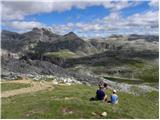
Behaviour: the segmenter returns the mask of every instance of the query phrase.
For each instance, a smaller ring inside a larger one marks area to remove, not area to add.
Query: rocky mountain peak
[[[33,31],[39,31],[43,28],[34,27],[32,30]]]
[[[69,38],[80,38],[73,32],[69,32],[68,34],[64,35],[65,39],[66,37]]]
[[[34,27],[36,28],[33,28],[31,32],[41,34],[42,35],[43,34],[54,37],[58,37],[59,35],[56,34],[52,32],[53,31],[49,28],[43,28],[45,27],[40,28]]]

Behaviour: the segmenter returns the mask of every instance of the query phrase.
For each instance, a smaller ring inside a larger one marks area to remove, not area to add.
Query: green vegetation
[[[1,83],[1,91],[6,91],[11,90],[18,89],[26,87],[30,87],[32,85],[25,83]]]
[[[150,61],[141,61],[137,62],[131,62],[130,67],[136,71],[138,73],[136,74],[138,78],[146,82],[152,83],[155,82],[159,82],[159,68],[158,64],[150,62]]]
[[[78,56],[73,52],[70,51],[66,49],[67,50],[61,50],[57,52],[48,52],[44,54],[47,56],[53,57],[66,58],[64,59],[70,58],[74,58]]]
[[[130,84],[140,84],[145,82],[141,80],[134,80],[130,79],[118,78],[111,77],[105,76],[104,78],[109,80],[121,83],[122,82]]]
[[[130,67],[134,69],[140,69],[145,67],[145,62],[142,60],[131,60],[127,62]]]
[[[40,119],[51,118],[49,119],[58,118],[112,118],[116,119],[133,118],[156,118],[158,119],[159,112],[158,111],[158,92],[154,91],[140,96],[135,96],[127,93],[119,92],[117,93],[119,97],[119,104],[115,105],[113,105],[99,101],[89,101],[89,98],[95,96],[95,92],[97,88],[97,87],[93,86],[87,87],[89,86],[81,85],[74,85],[70,86],[55,86],[54,90],[49,89],[44,91],[40,91],[35,93],[27,94],[6,98],[2,98],[2,108],[1,112],[2,118],[18,118],[31,118]],[[103,117],[97,114],[93,115],[93,113],[100,113],[104,112],[105,111],[107,112],[107,116]],[[109,89],[107,92],[108,95],[112,93]]]
[[[139,76],[141,79],[147,82],[159,82],[159,67],[157,66],[151,66],[149,67],[144,69],[140,75]]]

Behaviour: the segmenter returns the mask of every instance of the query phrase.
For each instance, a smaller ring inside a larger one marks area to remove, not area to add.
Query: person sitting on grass
[[[99,100],[104,100],[105,95],[104,88],[103,86],[99,86],[99,88],[96,92],[96,99]]]
[[[118,95],[116,94],[116,90],[113,90],[113,92],[110,99],[112,100],[108,101],[113,104],[117,104],[118,102]]]
[[[104,84],[100,83],[99,86],[99,88],[96,92],[96,96],[91,98],[90,100],[92,101],[95,100],[100,100],[107,101],[107,96],[104,91],[105,89],[106,87],[107,89],[107,84],[106,83]]]

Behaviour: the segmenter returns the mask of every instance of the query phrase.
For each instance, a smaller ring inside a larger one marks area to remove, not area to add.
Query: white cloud
[[[101,5],[105,7],[107,9],[109,9],[113,11],[117,10],[121,10],[121,9],[136,5],[137,2],[135,1],[129,2],[125,0],[119,1],[104,1],[101,0],[97,1],[76,1],[78,2],[74,1],[62,2],[63,1],[57,2],[59,1],[49,2],[45,2],[27,1],[24,2],[20,1],[8,1],[2,2],[2,20],[22,20],[26,17],[24,16],[31,15],[41,13],[47,13],[55,11],[61,12],[72,9],[74,7],[81,9],[85,9],[87,7],[92,6],[96,6]]]
[[[152,0],[149,2],[149,6],[154,7],[158,7],[159,5],[159,0]]]
[[[145,27],[149,26],[152,27],[153,26],[157,27],[156,26],[158,27],[158,20],[159,22],[158,13],[160,12],[156,11],[149,11],[144,14],[140,14],[138,13],[133,15],[128,18],[129,24],[132,24],[136,26],[147,26]]]
[[[150,34],[154,33],[158,33],[158,18],[158,11],[150,11],[143,13],[139,13],[133,14],[133,15],[126,18],[122,16],[121,15],[119,12],[113,12],[111,13],[107,16],[101,19],[93,20],[92,22],[84,23],[85,22],[70,23],[58,25],[54,24],[52,27],[52,31],[59,34],[65,34],[71,31],[73,31],[80,35],[84,35],[87,34],[92,36],[99,35],[113,34],[117,34],[142,33],[146,34],[150,33]],[[35,21],[8,21],[10,22],[5,22],[2,24],[18,31],[26,31],[30,30],[34,27],[49,27],[42,23]]]
[[[106,1],[101,4],[106,8],[109,8],[113,11],[117,11],[122,9],[125,8],[132,7],[142,3],[141,1],[131,1],[127,0],[129,1],[125,0],[118,0],[116,1],[117,0],[110,2],[109,0],[108,2]]]
[[[16,1],[12,2],[2,2],[2,19],[5,20],[20,20],[24,19],[25,16],[34,14],[43,13],[47,13],[55,10],[59,11],[63,11],[64,9],[68,10],[72,8],[71,7],[69,4],[65,4],[62,6],[59,4],[52,2],[30,2],[32,1],[28,2],[17,2],[19,1],[15,2]]]
[[[2,2],[2,17],[3,23],[4,25],[16,30],[23,31],[31,30],[34,27],[42,27],[46,26],[42,23],[35,21],[27,21],[25,20],[25,16],[42,13],[49,13],[55,11],[61,12],[72,9],[74,7],[81,9],[85,9],[87,7],[97,5],[101,5],[105,7],[107,9],[109,9],[110,13],[109,15],[101,19],[94,20],[90,22],[84,23],[85,22],[69,23],[65,24],[57,25],[56,24],[52,26],[54,32],[58,33],[59,34],[64,34],[68,32],[73,31],[81,35],[88,34],[95,36],[93,35],[101,35],[115,33],[134,33],[138,32],[147,33],[157,33],[158,25],[158,12],[160,11],[149,11],[142,13],[137,13],[126,18],[126,17],[121,16],[121,14],[120,10],[124,8],[135,6],[141,3],[140,1],[128,1],[124,0],[118,1],[98,1],[92,2],[86,1],[82,1],[74,2],[76,1],[68,2],[30,2],[17,2],[19,1],[13,2]],[[153,0],[149,2],[149,6],[154,6],[158,5],[158,0]]]
[[[158,11],[149,11],[144,13],[139,13],[133,14],[133,15],[126,18],[127,17],[120,16],[122,15],[118,12],[114,12],[100,20],[96,20],[89,23],[84,23],[80,22],[76,23],[71,23],[60,25],[53,26],[53,30],[57,30],[54,32],[57,32],[63,34],[67,33],[68,32],[73,31],[81,35],[93,33],[91,35],[95,36],[97,33],[97,35],[115,34],[132,34],[130,33],[149,34],[158,33]]]
[[[39,22],[33,21],[11,21],[13,22],[8,22],[2,23],[5,25],[11,28],[12,29],[14,29],[18,31],[26,31],[30,30],[35,27],[39,27],[37,28],[41,27],[39,28],[44,27],[45,27],[45,25]]]

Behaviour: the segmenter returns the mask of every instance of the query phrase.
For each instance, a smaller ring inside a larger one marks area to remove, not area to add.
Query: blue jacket
[[[118,96],[116,94],[112,94],[111,97],[111,103],[114,104],[118,102]]]

